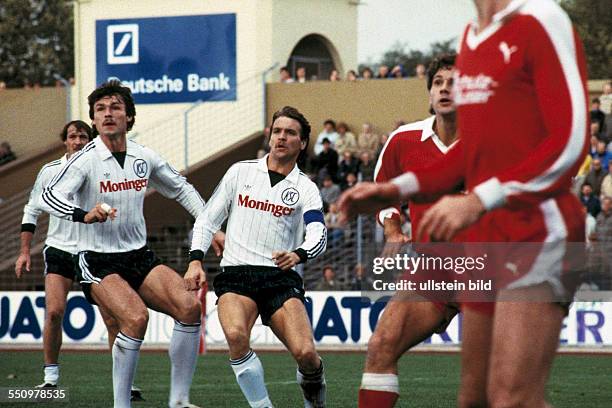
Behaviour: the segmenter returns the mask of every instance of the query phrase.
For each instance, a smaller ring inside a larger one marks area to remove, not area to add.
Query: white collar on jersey
[[[100,136],[96,136],[96,137],[93,141],[95,145],[95,149],[100,158],[104,160],[113,157],[111,152],[102,140]],[[135,150],[134,152],[135,144],[127,138],[126,143],[126,154],[131,156],[135,156]]]
[[[300,172],[299,167],[298,169],[297,163],[292,170],[286,177],[285,179],[289,181],[294,184],[297,184]],[[268,173],[267,159],[269,155],[270,154],[266,154],[265,156],[258,160],[257,167],[257,169],[266,173]]]
[[[478,29],[478,23],[475,21],[470,23],[470,25],[466,39],[466,43],[470,49],[474,49],[491,36],[503,25],[503,19],[515,12],[529,0],[512,0],[506,7],[495,14],[493,16],[491,24],[488,26],[478,34],[475,33]]]
[[[442,142],[438,135],[434,132],[433,127],[435,119],[435,116],[432,116],[422,121],[423,125],[422,133],[420,141],[423,142],[430,138],[431,138],[434,143],[443,154],[446,154],[450,148],[454,146],[458,139],[454,141],[451,145],[447,146]]]

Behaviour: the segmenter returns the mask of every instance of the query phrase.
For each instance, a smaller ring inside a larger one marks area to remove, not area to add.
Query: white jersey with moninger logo
[[[43,190],[68,161],[67,156],[63,155],[60,159],[55,160],[44,165],[39,172],[30,194],[28,203],[25,205],[22,224],[31,224],[36,225],[38,218],[43,211],[40,203],[41,195]],[[77,254],[78,225],[70,221],[50,215],[47,237],[45,243],[47,245],[72,254]],[[74,197],[70,196],[71,200]]]
[[[323,253],[326,247],[327,234],[323,219],[322,202],[318,188],[297,166],[281,181],[271,187],[266,156],[261,159],[235,163],[226,173],[207,204],[202,214],[196,219],[191,250],[208,251],[214,233],[219,230],[225,219],[229,217],[221,266],[253,265],[258,266],[275,266],[272,256],[272,251],[291,251],[302,248],[306,253],[309,260]]]
[[[123,169],[99,136],[71,158],[44,190],[40,201],[44,210],[55,216],[71,220],[77,205],[67,198],[73,193],[84,211],[89,211],[99,203],[106,203],[117,210],[116,218],[105,222],[79,226],[78,251],[90,251],[106,253],[126,252],[141,248],[146,245],[146,227],[143,212],[143,202],[148,187],[154,188],[167,198],[175,199],[196,218],[204,208],[204,201],[192,185],[179,173],[156,153],[150,149],[128,140]]]

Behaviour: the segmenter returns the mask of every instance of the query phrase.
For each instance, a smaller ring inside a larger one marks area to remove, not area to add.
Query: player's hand
[[[23,272],[23,268],[25,264],[25,270],[30,273],[31,261],[30,255],[31,254],[22,252],[17,259],[15,263],[15,272],[17,279],[21,278]]]
[[[276,266],[284,271],[292,269],[296,265],[300,262],[300,258],[295,252],[279,251],[272,251],[272,258]]]
[[[344,223],[359,214],[373,214],[380,210],[391,206],[400,201],[400,192],[397,186],[391,183],[384,183],[362,182],[344,192],[341,196],[338,202],[338,207],[340,211],[340,222]]]
[[[112,220],[116,218],[117,208],[111,208],[108,212],[103,208],[101,203],[99,203],[85,215],[84,220],[86,224],[90,224],[98,222],[103,223],[109,218]]]
[[[417,233],[418,241],[428,236],[435,241],[449,241],[455,236],[457,232],[476,222],[485,211],[484,207],[478,196],[473,193],[462,195],[445,196],[429,209],[425,213],[420,223]]]
[[[205,286],[206,282],[206,274],[202,266],[201,261],[195,260],[189,263],[188,269],[184,276],[184,281],[185,289],[189,291],[194,291],[199,289]]]
[[[212,246],[212,247],[215,253],[218,257],[222,256],[224,250],[225,234],[223,231],[218,231],[213,235]]]

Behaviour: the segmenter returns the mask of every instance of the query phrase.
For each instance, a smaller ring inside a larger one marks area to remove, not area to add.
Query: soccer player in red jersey
[[[436,332],[442,332],[458,311],[457,305],[438,299],[429,299],[419,294],[407,297],[407,293],[400,291],[388,303],[372,337],[369,342],[365,368],[359,393],[359,407],[393,407],[399,395],[397,362],[405,352]],[[442,55],[433,60],[427,71],[427,86],[429,93],[430,112],[435,114],[426,119],[402,126],[391,134],[380,155],[375,170],[375,182],[384,183],[410,170],[428,165],[444,157],[457,142],[456,125],[456,115],[452,92],[455,55]],[[382,256],[394,256],[400,246],[410,241],[410,237],[403,234],[401,229],[399,205],[380,210],[377,218],[383,227],[387,246]],[[415,232],[425,211],[433,203],[409,201],[412,228]]]
[[[585,58],[581,43],[567,16],[554,0],[475,0],[479,21],[468,25],[463,36],[456,66],[454,86],[461,142],[435,165],[407,173],[385,184],[363,184],[346,192],[339,203],[345,217],[362,212],[370,212],[411,196],[443,192],[463,180],[469,193],[462,196],[446,196],[429,209],[421,220],[418,233],[440,240],[449,240],[460,230],[473,224],[471,241],[507,243],[546,243],[540,256],[498,270],[499,278],[505,283],[498,293],[494,316],[465,304],[463,324],[462,383],[458,406],[470,406],[463,394],[475,364],[484,361],[489,366],[486,383],[488,404],[492,407],[511,406],[545,407],[545,386],[559,340],[559,335],[567,305],[559,304],[558,299],[571,299],[575,287],[566,285],[563,266],[572,243],[584,242],[584,220],[580,215],[580,204],[570,190],[571,178],[576,172],[586,152],[588,135]]]

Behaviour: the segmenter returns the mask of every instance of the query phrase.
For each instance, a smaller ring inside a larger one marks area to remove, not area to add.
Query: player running
[[[493,407],[520,406],[545,407],[545,387],[559,339],[562,322],[575,289],[564,269],[573,244],[584,242],[584,217],[580,216],[580,204],[570,190],[571,180],[585,154],[588,141],[588,127],[585,60],[582,46],[568,16],[554,0],[475,1],[479,20],[466,28],[456,66],[454,101],[458,107],[458,129],[463,141],[442,160],[427,168],[407,173],[385,184],[363,184],[347,192],[341,199],[340,206],[345,216],[386,207],[400,199],[425,194],[444,192],[463,180],[470,194],[462,196],[446,196],[425,213],[417,233],[440,240],[449,240],[462,229],[472,224],[470,237],[473,242],[544,243],[538,256],[518,260],[500,258],[496,265],[510,265],[496,269],[496,280],[503,282],[492,317],[467,304],[463,311],[462,384],[471,377],[475,365],[488,364],[486,385],[488,404]],[[469,405],[460,393],[459,406]]]
[[[165,196],[176,200],[195,217],[203,210],[204,202],[193,186],[154,151],[126,139],[126,134],[134,125],[136,113],[131,91],[116,81],[109,81],[96,89],[88,97],[90,117],[94,125],[94,133],[100,135],[69,160],[62,170],[54,177],[42,194],[43,208],[55,216],[89,225],[80,227],[78,245],[79,279],[85,295],[89,301],[117,320],[120,329],[113,346],[113,386],[115,407],[130,407],[130,390],[148,320],[148,307],[171,316],[175,321],[169,352],[172,367],[169,407],[194,406],[189,403],[189,391],[196,363],[199,340],[201,305],[194,295],[186,291],[179,275],[160,261],[146,245],[146,228],[143,213],[143,202],[147,188],[151,186]],[[107,212],[102,203],[108,204],[112,209]]]
[[[291,107],[284,107],[273,115],[271,127],[270,153],[259,160],[244,161],[234,164],[226,173],[194,227],[189,268],[184,278],[188,290],[196,290],[206,282],[206,276],[201,261],[211,242],[212,235],[228,217],[225,249],[221,264],[222,272],[214,279],[214,287],[218,300],[218,316],[229,345],[230,362],[238,383],[251,407],[272,407],[264,381],[264,372],[260,361],[249,345],[250,333],[259,314],[263,324],[269,326],[291,353],[298,364],[297,381],[303,391],[305,407],[324,407],[326,386],[322,362],[314,347],[312,330],[304,305],[304,292],[302,278],[293,268],[323,253],[326,247],[326,232],[319,189],[296,165],[299,154],[307,148],[310,132],[310,125],[301,113]]]

